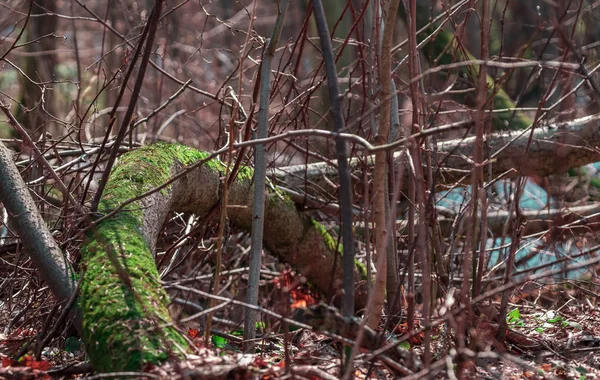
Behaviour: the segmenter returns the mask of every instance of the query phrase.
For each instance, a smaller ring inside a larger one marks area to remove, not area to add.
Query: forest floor
[[[432,319],[430,364],[424,365],[424,333],[409,334],[404,314],[396,326],[386,326],[386,334],[365,336],[363,348],[355,356],[353,376],[358,379],[430,378],[435,379],[568,379],[578,380],[600,379],[600,316],[597,268],[592,267],[549,284],[520,279],[522,285],[512,290],[507,319],[506,342],[497,342],[499,296],[474,308],[473,318],[457,313],[457,302],[448,297],[438,300]],[[242,309],[231,305],[220,309],[213,322],[209,342],[205,341],[201,323],[197,321],[180,326],[197,351],[185,360],[173,359],[163,365],[145,368],[144,372],[119,375],[123,378],[177,379],[336,379],[341,377],[342,354],[345,350],[340,337],[353,341],[361,327],[359,321],[346,321],[334,309],[320,306],[310,293],[291,284],[302,284],[301,278],[267,255],[261,274],[262,307],[312,326],[314,329],[299,329],[263,314],[263,338],[257,341],[257,351],[255,355],[243,354],[241,341]],[[0,300],[0,378],[17,379],[82,378],[106,378],[106,374],[94,374],[80,342],[75,336],[73,329],[57,323],[59,312],[54,299],[16,244],[5,244],[0,251],[0,280]],[[223,274],[223,295],[243,300],[245,253],[239,247],[249,247],[248,234],[234,234],[229,239]],[[194,259],[184,262],[167,282],[193,278],[195,288],[208,290],[215,266],[210,255],[200,251]],[[570,250],[539,250],[522,252],[524,257],[536,259],[529,267],[530,274],[547,265],[546,258],[569,257]],[[164,235],[171,238],[160,243],[161,251],[173,244],[183,226],[172,223],[166,226]],[[578,236],[570,247],[581,248],[598,243],[594,234]],[[460,345],[456,332],[465,331],[464,319],[471,321],[465,344]],[[294,311],[305,307],[311,312],[300,318]],[[384,346],[390,349],[373,356],[373,351]],[[192,299],[189,304],[201,305],[205,300]],[[182,295],[171,294],[173,300],[186,298]],[[491,253],[502,254],[499,249],[489,249]],[[198,310],[187,310],[186,318]],[[487,283],[487,289],[491,289],[498,284]],[[189,246],[196,247],[200,243],[194,240]],[[420,318],[416,310],[417,329]],[[446,203],[454,199],[447,195]],[[582,260],[595,254],[582,256]]]
[[[600,310],[596,304],[598,296],[575,281],[569,281],[558,285],[540,287],[538,292],[513,297],[509,309],[506,344],[499,344],[495,339],[498,329],[495,303],[480,307],[471,330],[467,349],[457,351],[454,333],[449,333],[453,318],[447,318],[432,329],[432,360],[428,367],[423,366],[423,333],[417,334],[399,345],[411,353],[408,360],[396,359],[389,351],[366,362],[372,350],[361,350],[355,361],[354,378],[390,379],[404,377],[411,379],[427,378],[532,379],[600,379]],[[256,355],[243,354],[238,330],[217,332],[221,327],[217,324],[208,346],[202,334],[196,329],[188,328],[187,335],[198,351],[186,360],[172,360],[159,367],[148,367],[141,373],[120,374],[128,378],[198,379],[340,379],[342,344],[331,333],[351,336],[355,333],[343,329],[325,334],[301,328],[286,334],[268,334],[265,339],[258,342]],[[0,378],[15,379],[77,378],[81,377],[100,378],[94,375],[77,338],[55,339],[40,351],[39,330],[21,324],[21,328],[11,329],[8,323],[16,318],[0,314],[0,356],[2,360]],[[400,323],[381,345],[406,336],[406,324]],[[24,351],[23,346],[29,342],[30,349]],[[341,319],[336,324],[341,325],[345,322]]]

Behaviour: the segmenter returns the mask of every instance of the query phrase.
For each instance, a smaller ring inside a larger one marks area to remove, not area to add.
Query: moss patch
[[[320,233],[329,249],[333,252],[337,252],[341,256],[343,256],[343,245],[335,240],[322,224],[315,220],[311,218],[311,222],[315,229]],[[367,271],[365,266],[359,261],[355,259],[355,266],[357,270],[363,279],[367,279]]]
[[[83,318],[84,336],[87,352],[91,359],[95,369],[102,372],[108,371],[141,370],[146,363],[159,363],[167,359],[169,355],[181,355],[180,347],[186,350],[187,344],[183,337],[172,327],[162,327],[171,320],[166,307],[170,300],[160,284],[159,275],[152,256],[137,224],[139,219],[127,213],[123,213],[103,223],[90,235],[82,253],[83,260],[87,265],[81,288],[80,306]]]
[[[129,205],[115,216],[105,221],[89,232],[82,248],[82,256],[85,267],[79,301],[82,314],[86,349],[96,370],[103,372],[109,371],[140,370],[148,363],[158,364],[171,355],[179,355],[188,348],[186,341],[173,327],[164,327],[172,322],[167,307],[170,300],[160,283],[160,279],[154,260],[142,231],[143,221],[143,210],[141,202],[137,201]],[[176,160],[185,166],[205,158],[207,154],[181,145],[155,144],[137,150],[122,156],[111,174],[99,206],[99,212],[107,213],[129,200],[166,182],[171,176]],[[218,167],[218,160],[210,160],[213,167]],[[162,192],[165,196],[169,190],[168,186]]]
[[[82,250],[84,271],[79,302],[82,314],[86,349],[96,370],[101,372],[114,371],[141,370],[148,363],[160,364],[171,355],[179,356],[189,349],[185,340],[171,324],[171,320],[167,307],[169,299],[161,284],[154,260],[143,232],[144,211],[142,201],[137,201],[130,204],[116,215],[98,225],[87,234]],[[181,165],[187,166],[208,158],[209,154],[177,144],[157,143],[123,155],[111,174],[99,206],[99,212],[106,214],[115,209],[125,202],[163,184],[171,178],[173,169]],[[301,229],[307,225],[304,217],[299,218],[293,201],[283,192],[268,182],[271,192],[267,206],[271,209],[277,208],[293,209],[294,213],[271,213],[280,216],[292,215],[294,220],[301,219]],[[329,249],[341,255],[343,251],[342,246],[335,241],[322,224],[313,220],[309,221],[323,239]],[[203,165],[222,176],[227,168],[219,159],[210,159]],[[237,175],[236,181],[252,181],[254,171],[247,167],[241,167]],[[363,265],[357,262],[356,268],[365,279],[366,271]],[[160,190],[164,196],[169,196],[170,186]],[[285,220],[276,219],[277,223],[285,224]]]
[[[238,171],[236,179],[243,180],[252,180],[254,175],[254,170],[251,168],[247,166],[240,166],[238,170]]]

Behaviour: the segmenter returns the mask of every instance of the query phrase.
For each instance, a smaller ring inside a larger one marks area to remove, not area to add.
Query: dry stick
[[[153,45],[164,0],[157,0],[144,30],[147,35],[145,43],[146,43],[139,69],[131,96],[131,100],[124,116],[113,147],[110,154],[101,182],[92,202],[91,207],[92,212],[96,211],[101,198],[113,165],[116,159],[119,147],[125,136],[139,96],[144,79],[146,70],[154,47]],[[132,72],[137,57],[137,53],[132,60],[129,72]],[[141,50],[144,39],[140,40],[139,50]],[[124,91],[126,87],[125,81],[120,96]],[[110,133],[110,127],[106,134]],[[114,108],[118,105],[120,98]],[[114,113],[112,116],[114,121]]]
[[[391,207],[397,204],[392,200],[398,198],[397,193],[401,192],[396,183],[396,176],[395,165],[393,155],[388,153],[386,158],[388,163],[387,174],[387,183],[385,201],[385,206],[388,211],[387,216],[388,221],[393,219],[394,223],[388,224],[387,231],[388,241],[386,257],[388,262],[387,281],[387,290],[388,314],[395,317],[387,319],[388,325],[392,320],[398,316],[400,309],[400,298],[399,269],[397,245],[397,230],[394,228],[397,217],[397,207]],[[397,138],[400,131],[400,126],[398,96],[392,96],[390,106],[390,131],[388,137],[388,143],[392,142]],[[395,81],[391,79],[391,91],[394,95],[396,91]]]
[[[484,155],[484,135],[486,132],[486,114],[486,104],[488,104],[487,93],[487,67],[481,65],[479,73],[477,93],[477,111],[476,134],[474,150],[474,174],[472,178],[472,190],[473,204],[474,212],[477,207],[478,197],[480,202],[481,212],[481,222],[476,230],[477,213],[473,212],[472,217],[473,237],[471,250],[476,257],[473,263],[473,274],[472,295],[477,296],[480,291],[480,286],[484,270],[485,257],[484,256],[487,237],[488,223],[487,216],[488,212],[487,201],[487,192],[492,190],[483,186],[484,176],[484,167],[483,163]],[[489,45],[490,25],[489,4],[486,2],[482,2],[482,13],[481,18],[482,22],[481,33],[481,58],[486,61],[489,56]],[[477,249],[477,241],[479,245],[479,249]],[[478,230],[478,234],[474,233]]]
[[[349,317],[354,315],[354,281],[353,274],[355,269],[354,256],[354,243],[352,227],[353,217],[352,204],[352,192],[348,161],[347,145],[343,139],[336,139],[336,150],[340,187],[339,200],[341,212],[343,255],[343,284],[344,294],[342,308],[342,315]],[[324,10],[321,0],[312,0],[313,12],[318,31],[326,73],[331,107],[331,114],[334,122],[333,126],[335,133],[341,133],[345,128],[345,124],[341,109],[342,101],[339,88],[334,55]]]
[[[227,214],[228,200],[228,189],[232,182],[237,176],[237,168],[244,152],[240,152],[233,167],[231,167],[231,161],[234,151],[235,122],[238,118],[240,109],[243,111],[249,124],[252,118],[247,116],[239,101],[238,101],[232,88],[229,87],[231,97],[235,100],[231,117],[229,124],[229,153],[227,156],[227,165],[223,183],[221,211],[221,216],[219,226],[217,255],[213,283],[213,292],[217,295],[220,284],[221,266],[223,246],[223,238]],[[254,17],[251,17],[242,51],[242,57],[239,63],[240,73],[243,71],[246,53],[250,37],[250,32],[254,24]],[[212,332],[211,327],[214,313],[210,312],[206,320],[205,339],[208,344],[210,333]],[[240,74],[238,82],[238,92],[241,94],[243,90],[242,82],[244,77]],[[254,2],[253,15],[256,15],[256,2]],[[211,299],[210,303],[211,309],[215,301]],[[255,280],[250,277],[249,282]],[[256,281],[258,284],[258,277]]]
[[[461,0],[456,4],[452,5],[449,10],[444,13],[441,13],[420,29],[415,33],[418,35],[428,30],[433,26],[438,23],[440,23],[438,29],[442,29],[444,25],[452,15],[459,11],[462,6],[467,4],[471,0]],[[393,47],[392,54],[396,54],[401,50],[404,45],[408,44],[408,38],[400,43]],[[432,39],[436,37],[438,33],[431,33],[428,37],[423,40],[417,47],[419,49],[426,44]],[[405,60],[409,57],[405,57],[401,62]],[[398,65],[394,71],[396,71],[400,65]],[[445,21],[441,22],[443,18]],[[405,9],[409,9],[406,6]]]
[[[77,79],[77,83],[80,84],[82,83],[82,74],[81,65],[80,54],[78,46],[77,31],[77,27],[74,19],[71,20],[73,42],[75,59],[76,65]],[[73,107],[76,114],[79,112],[80,107],[80,103],[82,90],[81,85],[77,85],[77,94],[75,99],[73,102]],[[73,3],[71,1],[70,6],[71,15],[74,15]]]
[[[582,56],[579,49],[573,44],[572,40],[564,35],[564,30],[558,26],[554,28],[556,28],[560,34],[563,43],[565,43],[570,51],[577,59],[579,63],[580,70],[585,79],[596,93],[596,96],[600,96],[600,88],[598,84],[594,79],[591,74],[592,74],[587,68],[584,63],[586,58]],[[574,23],[575,26],[578,23]]]
[[[97,64],[96,78],[98,79],[96,83],[96,98],[105,90],[100,88],[100,79],[102,71],[102,65],[99,61],[105,58],[105,48],[106,44],[107,32],[106,28],[102,28],[102,36],[100,44],[101,48],[99,56],[100,60],[94,62],[93,64],[85,68],[86,71],[92,67],[93,65]],[[97,103],[95,98],[87,108],[85,112],[83,117],[80,118],[79,130],[81,134],[83,122],[92,105]],[[112,4],[112,0],[108,0],[104,17],[105,21],[108,20],[110,10]],[[87,194],[87,190],[82,196],[82,199],[85,199]],[[79,137],[78,141],[81,145],[81,137]],[[120,73],[119,69],[116,73]],[[76,111],[79,112],[79,110]]]
[[[354,286],[355,254],[353,233],[352,229],[353,217],[352,185],[349,171],[347,147],[345,141],[338,139],[336,143],[336,154],[338,162],[339,184],[339,202],[341,210],[340,218],[343,250],[342,264],[343,272],[343,288],[344,292],[342,304],[342,315],[351,318],[354,314]],[[321,0],[312,0],[313,12],[318,32],[327,79],[328,89],[331,106],[331,115],[333,119],[333,128],[335,132],[342,132],[345,128],[345,122],[342,113],[342,100],[338,83],[338,79],[330,34]],[[351,360],[341,363],[346,369],[346,373],[353,372],[353,366]],[[346,351],[351,357],[351,350],[348,346]]]
[[[139,43],[134,50],[133,57],[129,63],[129,67],[123,79],[123,83],[112,108],[109,114],[109,123],[103,140],[101,144],[101,151],[103,151],[111,133],[114,124],[116,120],[116,112],[127,87],[127,84],[136,64],[145,39],[148,33],[149,23],[147,23],[144,28]],[[91,206],[91,211],[95,213],[106,182],[108,178],[108,170],[103,176],[99,188],[92,201]],[[93,174],[100,163],[103,155],[101,153],[94,162],[90,172]],[[92,181],[90,180],[86,185],[84,190],[82,199],[85,199]],[[91,109],[92,105],[91,103],[85,112],[87,113]],[[116,74],[112,77],[116,79]],[[96,97],[100,96],[99,92]]]
[[[4,60],[5,57],[16,47],[17,47],[17,43],[22,36],[26,29],[28,22],[30,18],[33,6],[34,1],[31,1],[30,4],[27,15],[26,16],[24,24],[20,31],[18,35],[14,40],[12,46],[8,49],[7,49],[5,53],[0,56],[0,61]]]
[[[388,276],[387,270],[396,271],[395,266],[388,266],[388,262],[396,264],[396,258],[388,256],[395,254],[395,250],[387,251],[387,245],[389,240],[388,225],[386,218],[386,203],[389,203],[387,188],[388,151],[382,151],[375,154],[374,203],[374,211],[377,259],[376,263],[377,271],[373,287],[370,291],[366,316],[361,323],[357,339],[351,353],[350,360],[356,355],[363,335],[365,324],[375,330],[378,326],[385,299],[386,284]],[[391,113],[391,105],[390,100],[392,89],[391,66],[391,47],[399,0],[392,0],[388,7],[382,39],[380,67],[381,97],[381,108],[378,131],[374,141],[378,145],[385,145],[389,140],[392,117],[387,118]],[[349,379],[351,375],[349,369],[344,375],[344,379]],[[396,291],[398,283],[392,283],[390,287]],[[397,275],[390,278],[397,279]],[[400,194],[397,190],[394,194]]]
[[[150,119],[156,115],[165,108],[181,94],[187,88],[191,85],[192,81],[191,79],[183,84],[179,89],[164,102],[160,106],[153,110],[145,117],[136,121],[134,124],[134,128],[146,122]]]
[[[395,176],[393,155],[386,151],[385,156],[388,167],[384,170],[384,190],[384,210],[386,210],[386,234],[388,242],[386,242],[386,292],[385,296],[387,300],[387,315],[392,316],[397,315],[397,297],[399,289],[398,263],[397,248],[394,242],[396,238],[396,229],[389,230],[391,225],[387,221],[393,214],[395,221],[396,207],[391,208],[391,194],[394,194],[395,182]],[[391,75],[393,71],[388,79],[384,79],[387,73],[379,79],[386,83],[389,78],[390,89],[389,90],[390,100],[390,116],[389,125],[386,143],[392,143],[398,136],[400,125],[398,103],[397,89]],[[379,42],[376,50],[380,56],[381,54],[384,36],[389,36],[385,32],[386,23],[381,20]],[[377,7],[378,11],[376,19],[381,19],[382,9],[380,3]],[[394,318],[388,318],[387,322],[391,323]],[[383,122],[384,119],[380,117],[379,123]],[[389,59],[386,52],[385,60]],[[391,54],[390,56],[390,68],[391,70]],[[392,25],[392,33],[395,25]],[[378,227],[376,224],[375,230],[376,232]]]
[[[47,346],[51,339],[55,337],[59,329],[63,324],[65,320],[72,312],[72,308],[75,303],[76,299],[78,295],[81,279],[80,279],[75,288],[70,298],[67,302],[63,307],[61,312],[54,325],[52,328],[40,342],[36,350],[36,360],[40,360],[41,355],[43,348]]]
[[[483,140],[485,128],[485,110],[487,102],[487,94],[488,88],[486,80],[487,76],[487,66],[480,66],[477,91],[477,118],[475,126],[475,140],[473,152],[473,172],[471,180],[472,195],[470,205],[470,225],[466,232],[466,241],[462,263],[463,277],[461,292],[461,298],[463,305],[468,305],[465,317],[459,320],[457,331],[459,349],[465,349],[468,337],[464,335],[469,326],[473,326],[474,314],[470,301],[471,297],[477,296],[477,272],[475,267],[477,263],[476,255],[478,251],[480,263],[482,263],[485,244],[478,248],[478,242],[485,239],[486,231],[481,229],[481,221],[479,215],[479,207],[485,208],[485,189],[482,185],[483,177]],[[483,1],[481,17],[482,22],[481,33],[481,56],[483,60],[487,59],[488,53],[489,11],[487,2]],[[464,374],[466,363],[460,362],[458,370],[459,376]],[[487,207],[482,212],[482,217],[486,215]]]
[[[221,199],[221,206],[219,222],[219,226],[217,240],[217,249],[215,263],[215,269],[213,277],[211,293],[218,294],[220,290],[221,271],[223,251],[225,227],[227,220],[228,188],[227,179],[229,175],[229,165],[227,165],[225,173],[222,182],[223,183]],[[210,341],[213,311],[217,310],[215,304],[214,300],[209,300],[209,308],[205,311],[209,313],[206,319],[205,332],[205,345],[208,346]],[[233,124],[233,117],[231,121]]]
[[[360,324],[357,336],[352,351],[350,358],[348,360],[352,361],[357,354],[364,336],[367,319],[363,318]],[[395,227],[395,213],[391,212],[387,218],[387,225],[386,242],[394,242],[390,239],[395,235],[396,228]],[[401,184],[403,176],[399,176],[395,176],[395,180],[392,199],[391,200],[391,204],[395,204],[399,201]],[[396,286],[398,287],[395,291],[395,298],[400,298],[400,290],[401,282],[398,282]],[[348,380],[351,374],[347,372],[343,377],[344,380]],[[388,318],[387,325],[388,325],[392,322],[392,318]],[[383,333],[380,337],[380,342],[384,339]],[[404,167],[400,167],[400,172],[404,171]],[[399,302],[399,299],[391,301],[394,302]],[[406,148],[403,152],[407,152]],[[369,306],[371,301],[369,300]]]
[[[266,144],[257,144],[254,149],[254,191],[251,246],[249,272],[247,303],[255,305],[258,303],[260,271],[263,242],[265,203],[266,171]],[[270,38],[264,52],[260,70],[261,81],[259,99],[258,124],[256,138],[261,139],[267,137],[269,129],[268,122],[271,77],[270,76],[271,66],[279,41],[288,4],[288,0],[281,0],[278,5],[278,15]],[[247,308],[245,315],[244,328],[244,337],[246,343],[244,348],[246,352],[253,352],[255,347],[257,313]]]
[[[409,160],[414,161],[413,177],[409,177],[409,196],[412,201],[410,212],[414,219],[415,207],[418,207],[418,217],[420,222],[417,226],[417,231],[412,230],[413,234],[411,241],[414,245],[413,255],[419,254],[422,267],[422,292],[424,296],[422,314],[425,325],[430,321],[431,297],[431,256],[426,234],[426,206],[425,181],[423,169],[421,144],[415,141],[410,146]],[[409,78],[416,78],[421,71],[419,64],[416,33],[417,13],[417,5],[415,1],[410,1],[404,0],[405,8],[410,9],[407,13],[408,39],[409,45],[408,64]],[[419,116],[420,96],[419,85],[420,81],[412,80],[409,86],[412,109],[412,134],[421,130]],[[431,358],[430,347],[430,331],[426,331],[424,339],[424,366],[428,366]],[[411,282],[409,286],[411,290],[410,300],[412,304],[411,309],[410,321],[414,321],[414,297],[412,297],[415,282]],[[409,278],[414,279],[414,266],[412,261],[408,264],[411,271]],[[412,323],[409,323],[409,329],[413,328]]]
[[[221,189],[220,212],[219,224],[217,240],[217,248],[215,264],[215,268],[212,285],[212,293],[218,294],[220,287],[220,274],[222,262],[225,229],[227,221],[227,213],[229,190],[229,180],[231,165],[231,160],[233,153],[233,144],[235,133],[235,121],[238,115],[238,103],[235,103],[229,122],[229,140],[227,145],[229,152],[227,156],[227,163],[225,168],[225,172],[221,181],[222,185]],[[210,341],[212,320],[213,315],[212,311],[207,315],[205,330],[205,343],[208,347]],[[214,300],[209,300],[209,310],[214,309]],[[234,90],[229,87],[232,94]]]

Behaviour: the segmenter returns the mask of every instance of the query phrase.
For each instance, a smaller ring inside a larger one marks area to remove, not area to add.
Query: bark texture
[[[56,242],[37,209],[28,189],[19,172],[14,164],[11,152],[0,141],[0,200],[4,205],[20,237],[21,241],[35,266],[39,269],[42,277],[59,301],[66,304],[76,287],[76,277],[62,251]],[[75,326],[80,329],[80,321],[75,317]]]
[[[493,159],[492,172],[493,177],[503,174],[503,178],[515,178],[518,174],[526,176],[536,175],[541,176],[564,172],[569,169],[600,161],[600,152],[597,148],[600,144],[600,113],[576,119],[568,122],[536,127],[533,133],[530,148],[526,150],[531,131],[516,131],[490,134],[486,136],[486,143],[490,151],[490,157],[484,159]],[[473,154],[475,136],[462,139],[454,139],[438,143],[438,150],[436,157],[439,168],[436,179],[439,188],[459,182],[469,185],[473,167]],[[333,159],[331,163],[322,162],[306,165],[298,165],[272,169],[269,175],[275,181],[291,188],[304,188],[308,179],[311,195],[327,192],[335,192],[330,183],[337,183],[337,168],[330,163],[337,164]],[[350,168],[356,170],[363,167],[362,157],[355,157],[349,161]],[[406,165],[402,158],[402,152],[397,151],[394,155],[395,165]],[[409,170],[403,170],[404,177],[401,181],[403,187],[402,191],[407,191]],[[370,156],[368,163],[369,168],[374,165],[374,156]],[[521,174],[514,168],[521,168]],[[362,178],[361,174],[355,178]]]
[[[157,235],[169,211],[191,212],[202,217],[218,204],[220,181],[225,168],[220,161],[212,158],[163,189],[128,205],[114,216],[91,228],[82,248],[82,254],[86,269],[83,279],[79,304],[83,315],[84,339],[88,353],[97,371],[138,370],[148,363],[161,362],[171,355],[183,355],[188,349],[184,339],[173,327],[167,308],[169,298],[161,287],[153,256]],[[265,245],[273,253],[300,270],[316,288],[326,294],[340,287],[342,276],[341,266],[337,257],[341,250],[322,225],[299,212],[293,202],[272,186],[265,201]],[[174,174],[189,165],[206,158],[208,154],[181,145],[155,144],[137,150],[122,156],[110,177],[99,205],[99,212],[107,214],[127,201],[163,184]],[[249,231],[251,226],[253,193],[252,169],[242,168],[229,190],[229,205],[234,205],[227,213],[233,225]],[[364,306],[366,294],[360,290],[357,295],[357,304]],[[365,278],[361,268],[357,266],[357,277]]]

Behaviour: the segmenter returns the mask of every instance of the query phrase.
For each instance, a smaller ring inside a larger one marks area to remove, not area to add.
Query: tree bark
[[[37,209],[36,205],[28,189],[19,172],[14,164],[11,152],[0,141],[0,200],[4,205],[9,214],[10,219],[18,232],[22,242],[33,263],[40,271],[41,276],[48,285],[58,301],[65,305],[69,300],[76,287],[76,277],[65,256],[53,237]],[[77,329],[81,332],[81,320],[74,314],[75,318],[74,323]]]
[[[191,212],[202,217],[219,203],[220,179],[225,169],[224,163],[212,158],[159,191],[126,205],[122,210],[90,229],[82,248],[82,255],[86,268],[82,283],[80,302],[86,348],[96,370],[107,371],[140,369],[148,362],[155,363],[163,361],[170,355],[180,356],[187,351],[187,344],[181,335],[170,325],[171,321],[167,308],[170,299],[162,288],[153,257],[156,238],[169,211]],[[276,190],[267,194],[265,205],[264,243],[271,252],[300,270],[319,291],[327,295],[340,287],[342,276],[336,243],[320,224],[298,211],[294,203],[282,193]],[[127,201],[163,184],[174,174],[195,163],[206,158],[209,154],[179,145],[158,144],[138,149],[121,157],[118,165],[111,175],[99,206],[99,212],[107,214]],[[249,231],[252,223],[253,171],[243,167],[229,189],[229,219],[234,226]],[[357,294],[357,304],[364,306],[366,294],[360,290]]]
[[[159,362],[171,355],[182,355],[189,349],[185,340],[172,326],[167,307],[169,300],[160,283],[153,256],[157,236],[169,211],[192,212],[200,216],[205,215],[219,203],[220,178],[225,168],[220,161],[213,159],[205,162],[164,188],[127,205],[113,216],[94,225],[89,231],[82,247],[83,262],[86,269],[82,281],[79,305],[82,314],[84,342],[97,371],[138,370],[146,364]],[[318,290],[329,295],[341,285],[342,273],[336,243],[320,224],[298,211],[295,204],[274,186],[269,186],[265,209],[265,245],[272,253],[299,269]],[[544,175],[600,160],[600,153],[593,149],[600,141],[600,128],[596,127],[599,116],[595,115],[557,126],[537,129],[528,155],[524,154],[523,147],[528,136],[511,134],[491,135],[489,141],[496,161],[493,166],[495,173],[502,173],[523,163],[523,175],[534,174]],[[16,221],[17,230],[34,263],[59,300],[68,300],[74,288],[75,277],[36,210],[26,187],[13,164],[10,151],[0,145],[0,198]],[[208,154],[180,145],[157,144],[123,155],[108,181],[99,209],[100,213],[106,214],[144,193],[161,185],[185,167],[207,158]],[[253,171],[243,167],[229,189],[229,205],[236,205],[228,212],[232,225],[250,231],[252,217]],[[447,156],[446,169],[439,178],[443,182],[455,182],[460,175],[470,173],[472,146],[469,138],[441,143],[441,156]],[[357,292],[357,306],[363,307],[367,296],[362,289]],[[324,167],[322,172],[335,178],[337,170]],[[364,279],[364,270],[357,265],[357,276]],[[288,169],[278,169],[286,177]]]
[[[600,143],[600,114],[595,114],[570,121],[536,128],[530,148],[526,152],[530,131],[516,131],[490,134],[486,136],[486,143],[490,148],[490,154],[493,160],[492,173],[493,177],[515,178],[518,174],[514,168],[522,167],[520,175],[529,176],[535,175],[542,176],[564,172],[571,168],[579,167],[594,162],[600,161],[600,151],[596,148]],[[457,183],[469,184],[473,166],[472,160],[475,136],[449,140],[438,143],[437,164],[440,168],[436,178],[438,189],[443,189],[445,185],[453,185]],[[330,183],[337,183],[336,161],[332,159],[331,163],[322,162],[305,165],[297,165],[272,169],[269,175],[277,183],[290,188],[305,189],[305,179],[311,187],[311,195],[322,193],[333,193],[337,190]],[[349,161],[350,169],[356,171],[363,166],[362,158],[355,157]],[[407,191],[409,169],[403,171],[404,177],[401,181],[403,191]],[[406,164],[400,159],[403,152],[395,152],[394,157],[395,164]],[[371,168],[374,164],[374,155],[367,162]]]

